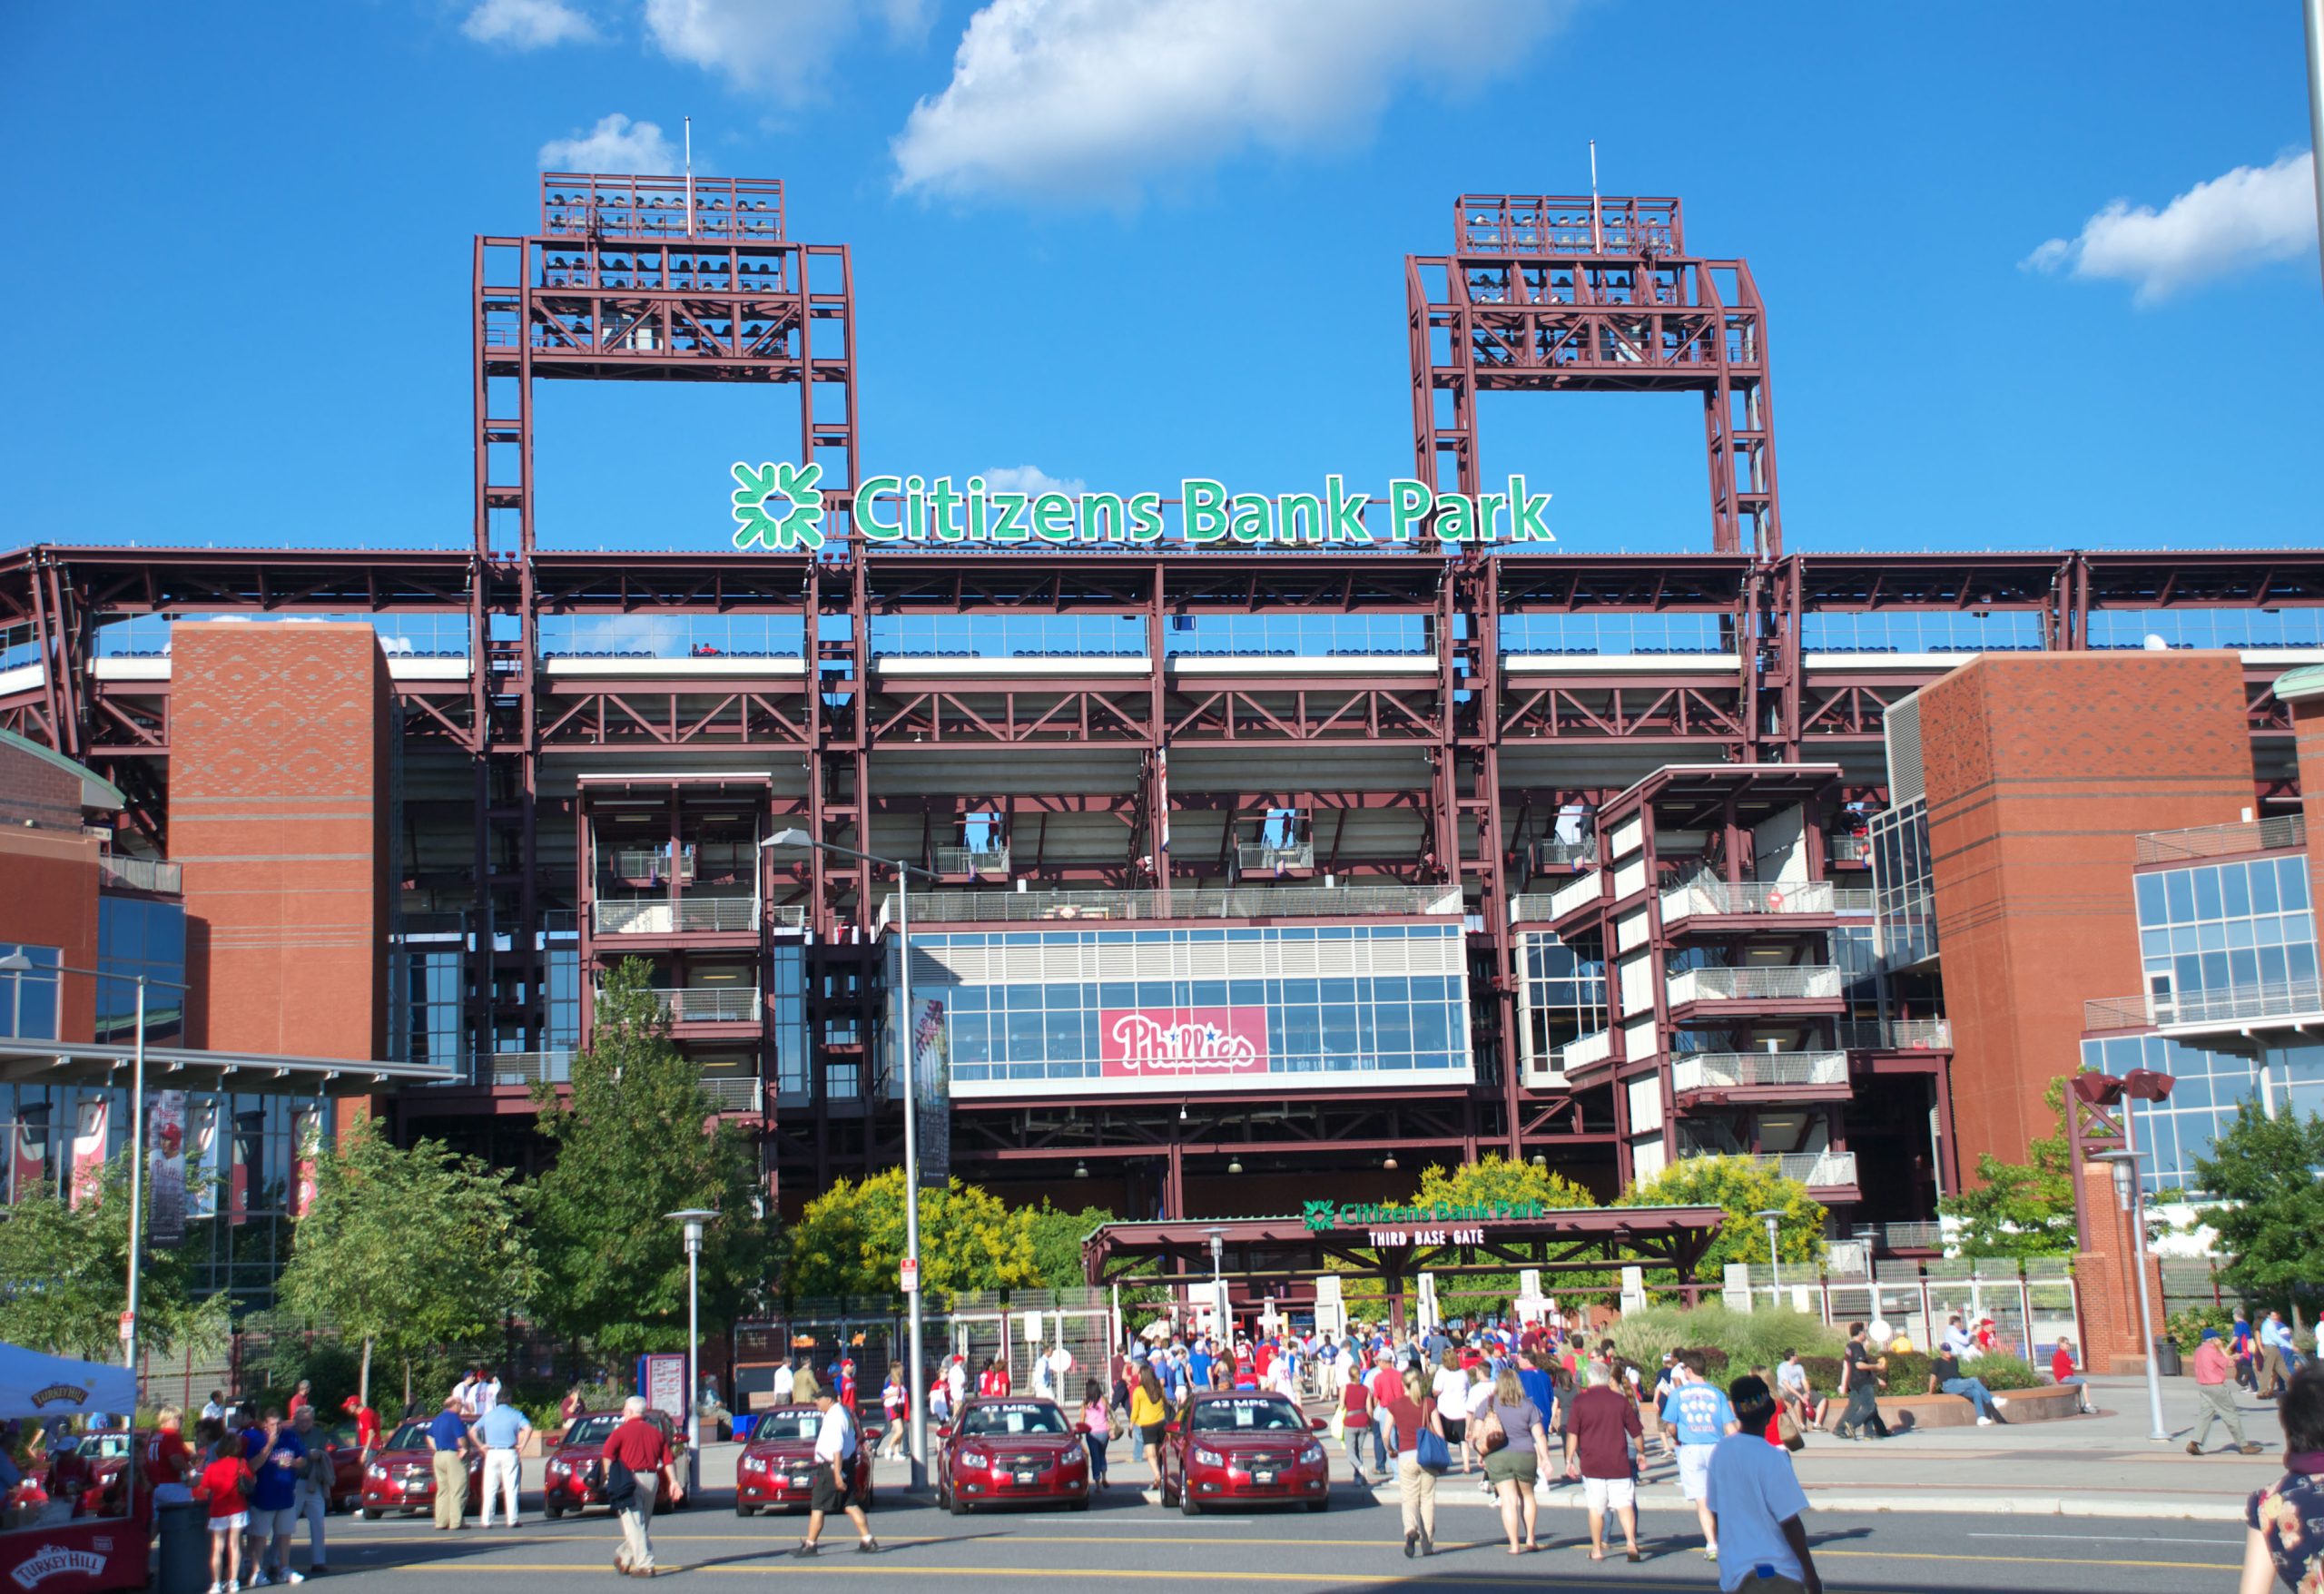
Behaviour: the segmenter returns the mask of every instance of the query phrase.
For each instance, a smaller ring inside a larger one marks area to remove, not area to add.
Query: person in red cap
[[[356,1425],[358,1445],[364,1463],[368,1465],[379,1446],[380,1438],[380,1424],[378,1413],[359,1394],[350,1394],[342,1403],[342,1411],[353,1418]]]

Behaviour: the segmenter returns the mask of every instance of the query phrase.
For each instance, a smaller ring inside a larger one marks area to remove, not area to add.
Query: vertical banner
[[[46,1155],[48,1130],[45,1124],[20,1121],[10,1126],[8,1199],[12,1204],[24,1201],[45,1191],[53,1194],[53,1186],[48,1182]]]
[[[288,1196],[289,1215],[295,1219],[304,1215],[313,1202],[317,1186],[320,1129],[320,1112],[312,1107],[300,1108],[293,1114],[292,1128],[295,1165]]]
[[[183,1240],[186,1212],[186,1145],[187,1103],[184,1092],[164,1089],[150,1096],[147,1130],[149,1222],[148,1241],[154,1245],[175,1245]]]
[[[218,1207],[217,1195],[221,1177],[220,1154],[222,1110],[218,1100],[212,1099],[192,1107],[191,1117],[191,1149],[188,1158],[187,1216],[202,1220],[216,1216]]]
[[[949,1035],[942,999],[916,999],[911,1039],[916,1094],[918,1150],[922,1185],[941,1186],[948,1181],[950,1170],[950,1071]]]
[[[230,1129],[222,1124],[221,1131],[226,1141],[225,1196],[230,1225],[241,1227],[248,1221],[251,1194],[259,1168],[254,1166],[258,1161],[257,1132],[245,1121],[255,1115],[235,1114]]]
[[[84,1097],[77,1109],[68,1204],[75,1210],[98,1198],[101,1191],[110,1117],[110,1100],[104,1096],[93,1095]]]
[[[685,1383],[686,1356],[682,1353],[649,1353],[639,1356],[637,1363],[638,1393],[646,1401],[649,1409],[660,1411],[683,1423],[686,1416]]]

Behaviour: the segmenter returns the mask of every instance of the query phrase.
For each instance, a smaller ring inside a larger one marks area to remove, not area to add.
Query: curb
[[[1805,1488],[1813,1510],[1835,1512],[1955,1514],[1983,1516],[2041,1516],[2240,1522],[2244,1520],[2242,1501],[2142,1496],[2133,1501],[2111,1495],[2041,1493],[1982,1495],[1943,1492],[1857,1492],[1824,1490],[1809,1484]],[[1673,1490],[1638,1491],[1638,1509],[1692,1516],[1694,1505]],[[1437,1490],[1437,1506],[1493,1509],[1496,1504],[1473,1488],[1455,1484]],[[1535,1495],[1540,1508],[1581,1510],[1586,1503],[1579,1490],[1560,1489]],[[1369,1491],[1374,1504],[1401,1506],[1400,1490],[1376,1487]]]

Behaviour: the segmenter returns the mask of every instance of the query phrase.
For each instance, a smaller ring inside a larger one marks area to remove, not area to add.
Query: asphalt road
[[[1515,1558],[1505,1553],[1495,1513],[1478,1506],[1440,1506],[1438,1555],[1411,1561],[1402,1556],[1398,1510],[1340,1484],[1329,1512],[1246,1512],[1187,1520],[1120,1489],[1088,1512],[999,1512],[958,1519],[891,1498],[872,1518],[884,1551],[861,1556],[844,1518],[828,1525],[818,1559],[794,1559],[799,1518],[735,1518],[726,1491],[711,1491],[703,1505],[657,1519],[653,1536],[663,1573],[707,1582],[840,1580],[861,1594],[927,1594],[930,1578],[960,1587],[1086,1580],[1287,1594],[1403,1585],[1443,1589],[1716,1589],[1692,1516],[1650,1512],[1641,1525],[1647,1560],[1590,1563],[1579,1511],[1541,1511],[1542,1551]],[[1997,1594],[2168,1594],[2232,1588],[2241,1558],[2241,1529],[2225,1524],[1891,1513],[1855,1516],[1815,1513],[1810,1536],[1828,1589],[1844,1590],[1984,1589]],[[367,1522],[330,1519],[331,1581],[389,1594],[439,1594],[470,1586],[616,1585],[610,1560],[619,1531],[608,1518],[595,1514],[550,1523],[533,1514],[520,1529],[436,1533],[424,1519]]]

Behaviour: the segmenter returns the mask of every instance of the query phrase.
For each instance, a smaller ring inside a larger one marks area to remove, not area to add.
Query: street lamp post
[[[131,1124],[130,1205],[127,1246],[126,1325],[123,1335],[125,1363],[135,1378],[139,1370],[140,1310],[143,1181],[143,1134],[146,995],[148,983],[168,987],[184,994],[191,989],[185,984],[152,976],[64,965],[36,965],[21,950],[0,958],[0,971],[22,975],[28,972],[74,973],[95,979],[133,979],[135,989]]]
[[[2151,1417],[2150,1439],[2167,1441],[2171,1436],[2165,1424],[2161,1382],[2147,1281],[2143,1202],[2138,1188],[2138,1153],[2133,1149],[2124,1148],[2097,1154],[2093,1159],[2110,1164],[2121,1209],[2132,1216],[2134,1245],[2134,1266]]]
[[[897,1031],[901,1057],[899,1077],[904,1100],[905,1260],[914,1281],[907,1291],[911,1488],[917,1492],[927,1488],[926,1371],[922,1298],[918,1284],[920,1252],[918,1100],[914,1074],[909,929],[909,890],[911,876],[937,881],[941,877],[918,866],[816,839],[803,831],[792,827],[761,841],[761,848],[803,847],[837,853],[895,871],[898,876],[899,1007]]]
[[[666,1218],[682,1223],[688,1273],[688,1312],[686,1415],[689,1454],[687,1491],[691,1496],[699,1491],[701,1455],[698,1285],[699,1259],[703,1247],[705,1225],[721,1215],[713,1209],[684,1209],[665,1215]]]
[[[1771,1299],[1776,1309],[1781,1309],[1778,1244],[1778,1230],[1780,1222],[1785,1215],[1782,1209],[1763,1209],[1754,1215],[1765,1222],[1769,1244],[1771,1279]]]

